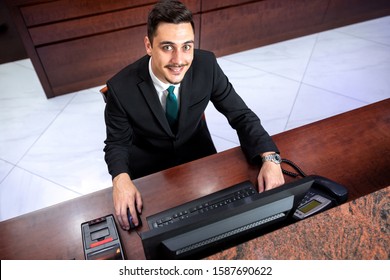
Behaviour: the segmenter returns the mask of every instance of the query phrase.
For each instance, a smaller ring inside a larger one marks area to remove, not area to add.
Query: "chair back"
[[[104,86],[103,88],[99,90],[102,95],[103,99],[105,103],[107,102],[107,98],[108,90],[107,86]]]

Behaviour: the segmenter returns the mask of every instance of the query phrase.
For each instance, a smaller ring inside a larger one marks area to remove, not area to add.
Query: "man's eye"
[[[184,48],[185,51],[187,51],[191,50],[192,46],[191,48],[191,45],[185,45]]]
[[[169,51],[173,49],[172,46],[168,45],[164,45],[166,46],[163,46],[163,50],[168,51]]]

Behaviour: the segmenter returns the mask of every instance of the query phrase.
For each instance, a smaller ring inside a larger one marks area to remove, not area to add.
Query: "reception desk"
[[[389,168],[390,164],[390,98],[380,102],[279,134],[273,137],[279,148],[283,157],[294,161],[308,174],[315,174],[327,177],[347,187],[349,191],[349,203],[254,239],[209,257],[213,259],[247,259],[254,258],[277,259],[344,259],[387,259],[389,250],[388,235],[389,194],[390,176]],[[84,259],[81,231],[81,223],[103,216],[114,213],[112,198],[112,187],[44,209],[8,220],[0,222],[0,259]],[[240,148],[238,147],[230,150],[160,172],[135,180],[136,184],[143,196],[144,206],[142,215],[143,225],[138,231],[147,231],[146,217],[169,208],[219,190],[246,180],[255,181],[260,167],[248,164]],[[128,259],[145,259],[141,241],[137,233],[133,231],[128,232],[120,229],[120,234]],[[286,176],[286,181],[295,180]]]
[[[249,260],[258,259],[281,260],[341,260],[345,259],[354,260],[386,260],[390,258],[390,186],[386,188],[362,197],[307,219],[249,241],[209,257],[209,259],[244,259]]]

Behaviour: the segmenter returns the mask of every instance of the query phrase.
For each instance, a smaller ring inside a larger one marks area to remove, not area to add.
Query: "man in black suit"
[[[107,82],[108,90],[105,118],[107,130],[107,137],[105,143],[105,159],[113,179],[113,197],[116,215],[120,224],[124,229],[128,229],[127,210],[128,207],[136,225],[136,208],[140,213],[142,209],[142,197],[132,180],[145,175],[216,153],[204,116],[204,112],[209,102],[213,103],[217,110],[224,114],[232,127],[237,131],[242,149],[249,161],[255,164],[263,161],[258,178],[259,191],[268,190],[284,183],[278,155],[278,150],[271,138],[261,125],[259,118],[251,111],[237,94],[219,66],[213,53],[194,49],[194,25],[191,12],[179,1],[161,1],[155,5],[148,18],[148,34],[144,40],[147,55],[122,70]]]

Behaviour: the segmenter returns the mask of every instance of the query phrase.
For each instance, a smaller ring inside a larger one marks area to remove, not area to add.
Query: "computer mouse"
[[[141,220],[139,212],[137,210],[138,226],[137,226],[134,224],[132,214],[131,216],[130,211],[128,207],[127,212],[128,219],[130,226],[130,230],[133,229],[135,229],[137,227],[142,226],[142,220]]]

